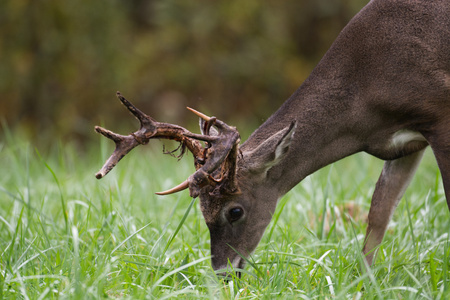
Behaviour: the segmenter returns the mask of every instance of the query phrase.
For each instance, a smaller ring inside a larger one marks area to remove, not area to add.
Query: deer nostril
[[[234,280],[232,279],[239,278],[240,280],[242,273],[239,271],[235,271],[235,276],[230,272],[228,272],[216,273],[216,277],[217,276],[219,280],[222,280],[228,283],[229,282]]]
[[[220,267],[215,267],[213,262],[213,268],[218,278],[227,282],[231,281],[234,279],[238,278],[240,279],[243,273],[239,270],[243,268],[245,264],[245,260],[238,256],[239,257],[235,257],[231,263],[230,265],[230,261],[227,265],[223,265]]]

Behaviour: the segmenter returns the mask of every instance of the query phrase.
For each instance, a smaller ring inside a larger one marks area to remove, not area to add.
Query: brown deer
[[[450,206],[450,0],[372,0],[347,25],[308,78],[284,104],[242,144],[236,129],[215,118],[196,112],[201,118],[201,134],[194,134],[179,126],[158,122],[141,112],[119,94],[119,99],[140,120],[141,128],[126,137],[96,126],[96,131],[116,142],[116,149],[95,177],[102,178],[133,148],[154,138],[176,140],[193,153],[196,171],[186,181],[173,189],[157,194],[168,194],[188,188],[192,197],[200,196],[200,206],[211,236],[212,265],[215,270],[225,268],[229,262],[235,268],[243,268],[245,261],[242,256],[247,256],[255,249],[271,219],[279,199],[308,175],[325,166],[352,154],[363,151],[386,161],[372,198],[367,231],[363,250],[368,264],[372,264],[375,249],[381,242],[390,219],[413,175],[427,146],[431,146],[441,172],[448,205]]]

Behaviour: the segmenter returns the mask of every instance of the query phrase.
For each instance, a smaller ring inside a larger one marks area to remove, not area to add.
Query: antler
[[[176,140],[193,153],[196,172],[189,177],[186,181],[174,188],[164,192],[156,193],[159,195],[165,195],[173,193],[189,188],[191,197],[197,197],[200,193],[201,188],[209,184],[216,184],[221,182],[221,188],[228,192],[236,192],[239,190],[236,182],[236,163],[240,136],[236,129],[213,117],[209,117],[190,108],[189,109],[204,120],[204,135],[196,134],[190,132],[181,126],[159,122],[148,116],[138,109],[120,94],[118,91],[116,95],[125,106],[140,122],[140,129],[137,131],[127,136],[120,135],[98,126],[94,127],[97,132],[114,141],[116,146],[115,150],[98,173],[96,173],[96,178],[100,179],[110,172],[119,161],[134,148],[140,144],[144,145],[148,143],[150,139],[156,138]],[[221,176],[228,178],[222,182],[219,180],[213,178],[219,171]],[[209,135],[209,131],[212,125],[217,128],[217,135]],[[205,149],[199,141],[207,142]]]

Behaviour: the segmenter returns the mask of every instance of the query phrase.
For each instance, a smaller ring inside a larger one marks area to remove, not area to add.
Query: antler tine
[[[95,126],[95,130],[96,132],[101,134],[106,137],[116,142],[120,142],[124,137],[124,136],[117,134],[111,131],[106,129],[99,126]]]
[[[154,194],[161,195],[167,195],[179,192],[180,191],[184,190],[188,188],[189,188],[189,180],[187,180],[177,186],[168,190],[161,192],[157,192]]]
[[[116,95],[118,98],[127,109],[140,121],[141,126],[143,126],[151,124],[157,122],[137,108],[130,102],[125,98],[123,97],[119,91],[118,92],[117,90]]]
[[[211,119],[211,117],[209,117],[206,115],[192,108],[188,107],[187,108],[187,109],[195,114],[206,121],[210,121]]]
[[[192,108],[188,107],[187,108],[188,110],[192,112],[198,116],[202,119],[206,121],[209,126],[214,125],[218,128],[224,130],[228,131],[232,131],[236,129],[235,128],[228,125],[222,121],[218,120],[214,117],[210,117]]]
[[[122,158],[134,148],[140,144],[133,136],[124,136],[117,134],[96,125],[95,129],[97,132],[114,141],[116,145],[116,147],[113,153],[105,163],[99,172],[95,175],[97,179],[100,179],[109,173]]]

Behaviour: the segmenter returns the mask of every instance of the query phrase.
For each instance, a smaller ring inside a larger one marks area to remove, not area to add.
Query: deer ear
[[[280,162],[285,157],[287,153],[296,129],[296,123],[295,121],[290,124],[290,126],[283,129],[274,134],[264,141],[254,150],[243,153],[245,168],[252,172],[259,173],[265,173]]]

